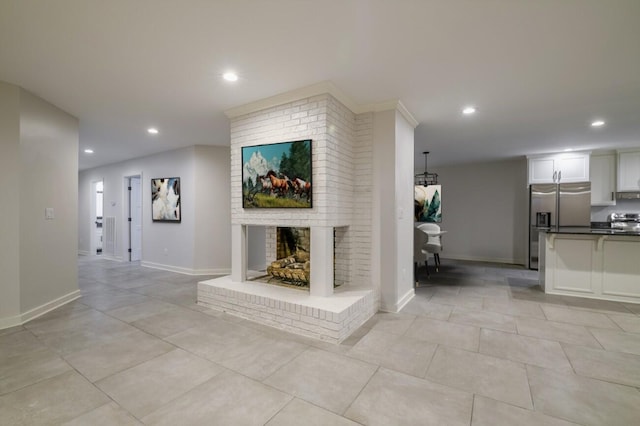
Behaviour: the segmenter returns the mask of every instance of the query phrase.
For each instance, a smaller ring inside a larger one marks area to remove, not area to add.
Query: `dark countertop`
[[[543,232],[559,234],[570,234],[593,235],[601,235],[640,236],[640,232],[630,231],[625,231],[617,230],[609,228],[601,228],[579,227],[562,227],[558,228],[536,228],[540,231]]]

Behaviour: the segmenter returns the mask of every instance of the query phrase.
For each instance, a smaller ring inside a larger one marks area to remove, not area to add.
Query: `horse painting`
[[[273,187],[270,179],[265,176],[259,175],[257,175],[257,177],[256,181],[260,181],[262,188],[262,192],[267,192],[271,194],[273,194]]]
[[[266,175],[270,179],[273,192],[277,191],[284,196],[290,190],[289,178],[285,176],[281,178],[277,177],[276,173],[272,170],[269,170]]]
[[[290,182],[292,182],[294,189],[295,193],[299,196],[305,195],[307,199],[309,199],[311,195],[311,183],[307,182],[302,179],[298,177],[296,177]]]
[[[246,146],[241,148],[242,160],[242,209],[265,208],[313,208],[311,191],[312,175],[312,143],[310,139],[296,141]],[[289,178],[294,176],[298,179],[295,183]]]

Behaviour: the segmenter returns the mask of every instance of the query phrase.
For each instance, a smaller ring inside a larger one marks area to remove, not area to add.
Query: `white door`
[[[90,253],[98,255],[102,254],[103,244],[102,240],[103,236],[103,181],[96,181],[91,183],[91,200],[90,209],[91,213],[90,220],[90,226],[91,232],[89,241],[90,245]]]
[[[139,176],[131,177],[131,197],[130,201],[131,211],[131,261],[141,261],[142,236],[142,205],[141,180]]]

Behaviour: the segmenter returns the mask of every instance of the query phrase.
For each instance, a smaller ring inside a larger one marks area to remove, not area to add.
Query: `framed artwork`
[[[152,220],[155,222],[170,222],[181,223],[181,198],[180,177],[172,177],[170,178],[159,178],[151,179],[152,211]]]
[[[439,223],[442,221],[441,190],[441,185],[430,185],[426,186],[416,185],[414,188],[414,213],[415,221],[420,222],[426,222]]]
[[[297,141],[242,147],[242,192],[243,208],[312,208],[312,144],[310,139]]]

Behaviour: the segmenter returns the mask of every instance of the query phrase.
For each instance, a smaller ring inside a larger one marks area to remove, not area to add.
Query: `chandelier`
[[[438,184],[438,175],[435,173],[429,173],[427,170],[427,157],[430,151],[424,151],[423,154],[425,158],[424,163],[425,161],[424,173],[414,174],[414,185],[420,185],[425,186],[434,185]]]

